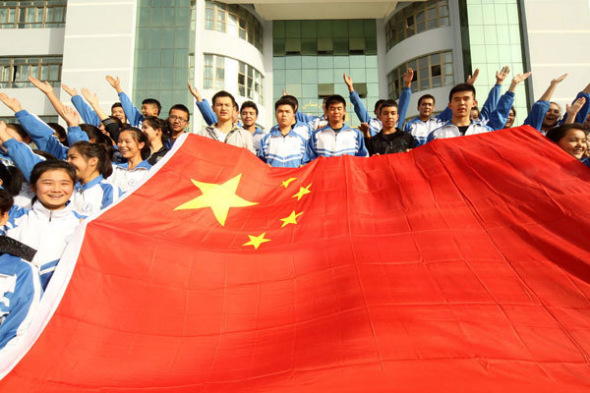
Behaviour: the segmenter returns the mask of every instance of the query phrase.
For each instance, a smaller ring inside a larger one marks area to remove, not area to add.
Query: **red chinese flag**
[[[291,170],[270,169],[249,152],[192,135],[182,139],[144,185],[82,228],[62,260],[43,301],[46,326],[38,323],[39,336],[14,368],[19,356],[3,357],[4,377],[0,384],[0,392],[181,392],[352,392],[590,392],[590,170],[528,127],[468,137],[434,141],[409,153],[367,158],[343,157],[317,160],[302,168]]]

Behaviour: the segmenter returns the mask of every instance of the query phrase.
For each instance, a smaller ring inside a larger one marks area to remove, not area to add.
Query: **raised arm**
[[[547,89],[540,98],[539,100],[534,103],[529,114],[525,120],[524,125],[530,125],[540,131],[542,126],[543,121],[548,110],[550,105],[549,101],[550,101],[557,87],[568,75],[567,73],[557,78],[553,79]]]
[[[501,94],[501,88],[502,84],[510,72],[510,68],[508,66],[504,66],[501,70],[496,72],[496,82],[491,89],[485,102],[481,109],[480,115],[480,119],[490,119],[491,114],[496,110]]]
[[[190,81],[187,81],[189,91],[196,101],[196,104],[203,117],[205,121],[209,126],[213,124],[217,123],[217,118],[210,105],[207,101],[202,98],[196,86],[191,85]]]
[[[144,118],[140,111],[134,106],[130,99],[127,95],[122,89],[120,85],[120,81],[119,77],[115,77],[109,75],[105,76],[107,81],[116,91],[126,116],[129,122],[133,126],[138,126],[142,122]]]
[[[587,101],[585,97],[581,97],[577,99],[576,99],[572,105],[566,104],[566,118],[564,122],[564,124],[572,124],[575,122],[576,118],[577,115],[582,108],[586,103],[586,101]]]
[[[78,95],[77,89],[71,88],[65,84],[62,84],[62,89],[71,96],[71,101],[85,123],[93,125],[99,127],[101,121],[99,117],[95,111],[84,100],[80,95]]]
[[[511,82],[509,89],[499,100],[496,110],[491,113],[489,119],[488,126],[495,130],[503,129],[508,119],[509,114],[514,102],[515,92],[517,86],[531,76],[531,72],[515,75]]]
[[[414,74],[414,70],[409,67],[405,74],[404,72],[403,78],[405,86],[401,93],[400,97],[398,101],[398,112],[399,116],[398,121],[396,127],[401,128],[405,120],[405,119],[411,96],[411,84],[413,80]]]
[[[39,80],[32,76],[28,76],[28,80],[37,88],[45,94],[56,111],[61,117],[63,113],[63,105],[57,97],[53,88],[47,81],[43,82],[39,81]]]
[[[345,73],[343,74],[344,81],[348,88],[350,100],[354,107],[354,110],[358,118],[361,123],[370,123],[371,117],[368,112],[366,108],[362,102],[358,94],[359,93],[355,91],[353,82],[351,77]]]
[[[6,149],[8,154],[16,165],[21,170],[28,183],[30,180],[30,175],[34,166],[39,162],[43,161],[43,158],[37,155],[25,144],[16,140],[9,134],[5,123],[0,120],[0,140]]]
[[[68,106],[64,106],[64,119],[66,120],[68,127],[68,142],[70,146],[73,146],[76,142],[81,141],[89,141],[88,134],[81,130],[79,126],[80,122],[80,117],[78,113],[72,108]]]

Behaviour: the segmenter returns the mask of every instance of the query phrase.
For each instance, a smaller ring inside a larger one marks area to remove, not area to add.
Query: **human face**
[[[142,125],[142,131],[146,136],[149,142],[156,141],[159,137],[161,140],[162,131],[159,129],[155,129],[145,122],[143,122]]]
[[[178,134],[184,132],[189,122],[187,113],[181,110],[176,109],[172,109],[169,114],[168,121],[169,126],[173,134]]]
[[[72,147],[68,152],[67,157],[67,162],[71,164],[76,170],[76,176],[82,183],[86,183],[88,179],[92,178],[97,167],[98,159],[95,157],[87,158],[80,154],[76,147]]]
[[[275,113],[276,119],[278,124],[280,128],[289,127],[293,124],[295,116],[293,109],[290,105],[280,105],[277,109]]]
[[[245,127],[250,127],[254,126],[258,117],[258,116],[255,109],[250,107],[246,107],[240,112],[242,122]]]
[[[430,118],[431,114],[434,109],[434,100],[430,98],[423,98],[418,106],[419,116],[421,119],[425,119]]]
[[[55,169],[44,172],[39,178],[32,188],[41,204],[49,210],[58,210],[65,207],[73,192],[74,182],[66,171],[62,169]]]
[[[577,129],[571,129],[558,141],[558,146],[562,148],[566,152],[572,156],[578,159],[583,158],[587,148],[586,141],[586,136],[583,130]]]
[[[142,104],[141,109],[143,116],[153,116],[157,117],[159,115],[158,108],[156,105],[152,104]]]
[[[555,126],[561,114],[560,111],[560,107],[555,103],[551,103],[548,111],[543,121],[543,127],[550,128]]]
[[[470,116],[471,109],[478,104],[473,94],[471,91],[456,92],[451,98],[451,102],[449,103],[449,107],[452,111],[454,118],[465,118]]]
[[[128,131],[124,131],[119,134],[118,144],[119,150],[125,159],[141,158],[141,149],[146,145],[142,142],[137,142],[134,138],[133,133]]]
[[[379,116],[379,120],[382,122],[384,130],[391,130],[395,129],[399,116],[398,112],[398,108],[392,106],[389,107],[382,107]]]
[[[232,98],[228,97],[218,97],[215,101],[213,106],[213,110],[215,113],[219,121],[233,121],[233,116],[234,114]]]
[[[111,115],[119,119],[124,125],[126,122],[126,117],[124,111],[122,107],[115,107],[111,109]]]
[[[515,119],[515,113],[513,109],[511,109],[508,116],[507,121],[504,127],[506,128],[510,128],[513,126]]]
[[[479,117],[480,113],[478,109],[476,108],[471,108],[470,113],[470,118],[475,121],[479,121]]]
[[[343,124],[346,111],[345,106],[341,103],[331,103],[327,108],[328,120],[330,127],[335,128],[341,128]]]

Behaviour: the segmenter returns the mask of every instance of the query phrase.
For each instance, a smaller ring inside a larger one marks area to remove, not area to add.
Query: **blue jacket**
[[[81,117],[85,123],[90,124],[96,127],[99,127],[101,123],[100,119],[94,110],[84,100],[80,95],[76,95],[71,98],[72,103],[79,113]]]
[[[404,126],[403,131],[408,132],[414,137],[416,143],[416,147],[420,146],[426,143],[429,135],[434,130],[439,128],[452,119],[452,110],[447,106],[443,111],[436,116],[432,117],[425,122],[418,117],[415,118],[407,122]]]
[[[143,115],[133,104],[130,99],[125,92],[120,92],[118,96],[128,121],[131,126],[138,127],[140,126],[144,119]]]
[[[283,136],[279,130],[278,126],[274,126],[269,133],[262,138],[259,157],[268,164],[274,167],[281,167],[296,168],[310,161],[307,151],[307,141],[299,134],[295,132],[292,128],[287,135]]]
[[[54,134],[54,130],[39,118],[25,110],[20,111],[15,113],[16,117],[27,132],[39,150],[47,152],[59,159],[63,160],[67,158],[67,154],[68,148],[60,143]]]
[[[34,313],[43,293],[39,273],[36,267],[16,256],[8,254],[4,254],[0,256],[0,349],[6,346],[7,343],[16,336],[23,333],[28,327],[31,318]]]
[[[368,157],[369,155],[364,142],[364,138],[358,130],[345,125],[337,133],[328,125],[314,132],[313,132],[308,142],[308,155],[311,160],[321,156],[327,157],[349,155]]]
[[[204,100],[200,102],[196,101],[197,108],[198,108],[208,126],[210,126],[217,123],[217,118],[210,105],[207,100],[204,99]]]

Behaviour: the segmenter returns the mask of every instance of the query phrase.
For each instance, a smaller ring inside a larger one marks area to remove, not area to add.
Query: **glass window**
[[[448,2],[445,0],[431,0],[424,2],[417,2],[402,9],[389,20],[386,25],[386,44],[388,50],[401,41],[414,35],[443,26],[449,26],[449,17]]]
[[[398,99],[401,93],[401,90],[404,85],[403,79],[403,75],[409,67],[415,69],[414,78],[412,84],[412,91],[415,92],[435,88],[446,86],[452,86],[454,82],[452,55],[451,50],[446,52],[441,52],[433,53],[413,59],[391,71],[388,75],[388,93],[390,98],[394,99]]]
[[[261,24],[255,16],[246,9],[238,5],[229,5],[211,0],[207,0],[205,14],[205,29],[212,30],[237,36],[255,46],[261,53],[263,50],[263,29]],[[285,35],[285,23],[277,25],[277,30],[272,33],[275,38],[292,37],[289,33],[290,29],[288,25]],[[282,46],[277,47],[275,42],[275,48],[279,49],[279,53],[285,50]]]
[[[67,0],[38,0],[36,1],[0,1],[0,28],[53,28],[65,26],[65,20]]]
[[[13,88],[30,87],[34,86],[28,80],[28,76],[32,76],[43,81],[47,81],[50,85],[55,87],[60,86],[61,79],[62,57],[37,57],[33,58],[21,57],[15,57],[11,58],[3,57],[0,60],[0,88]]]

